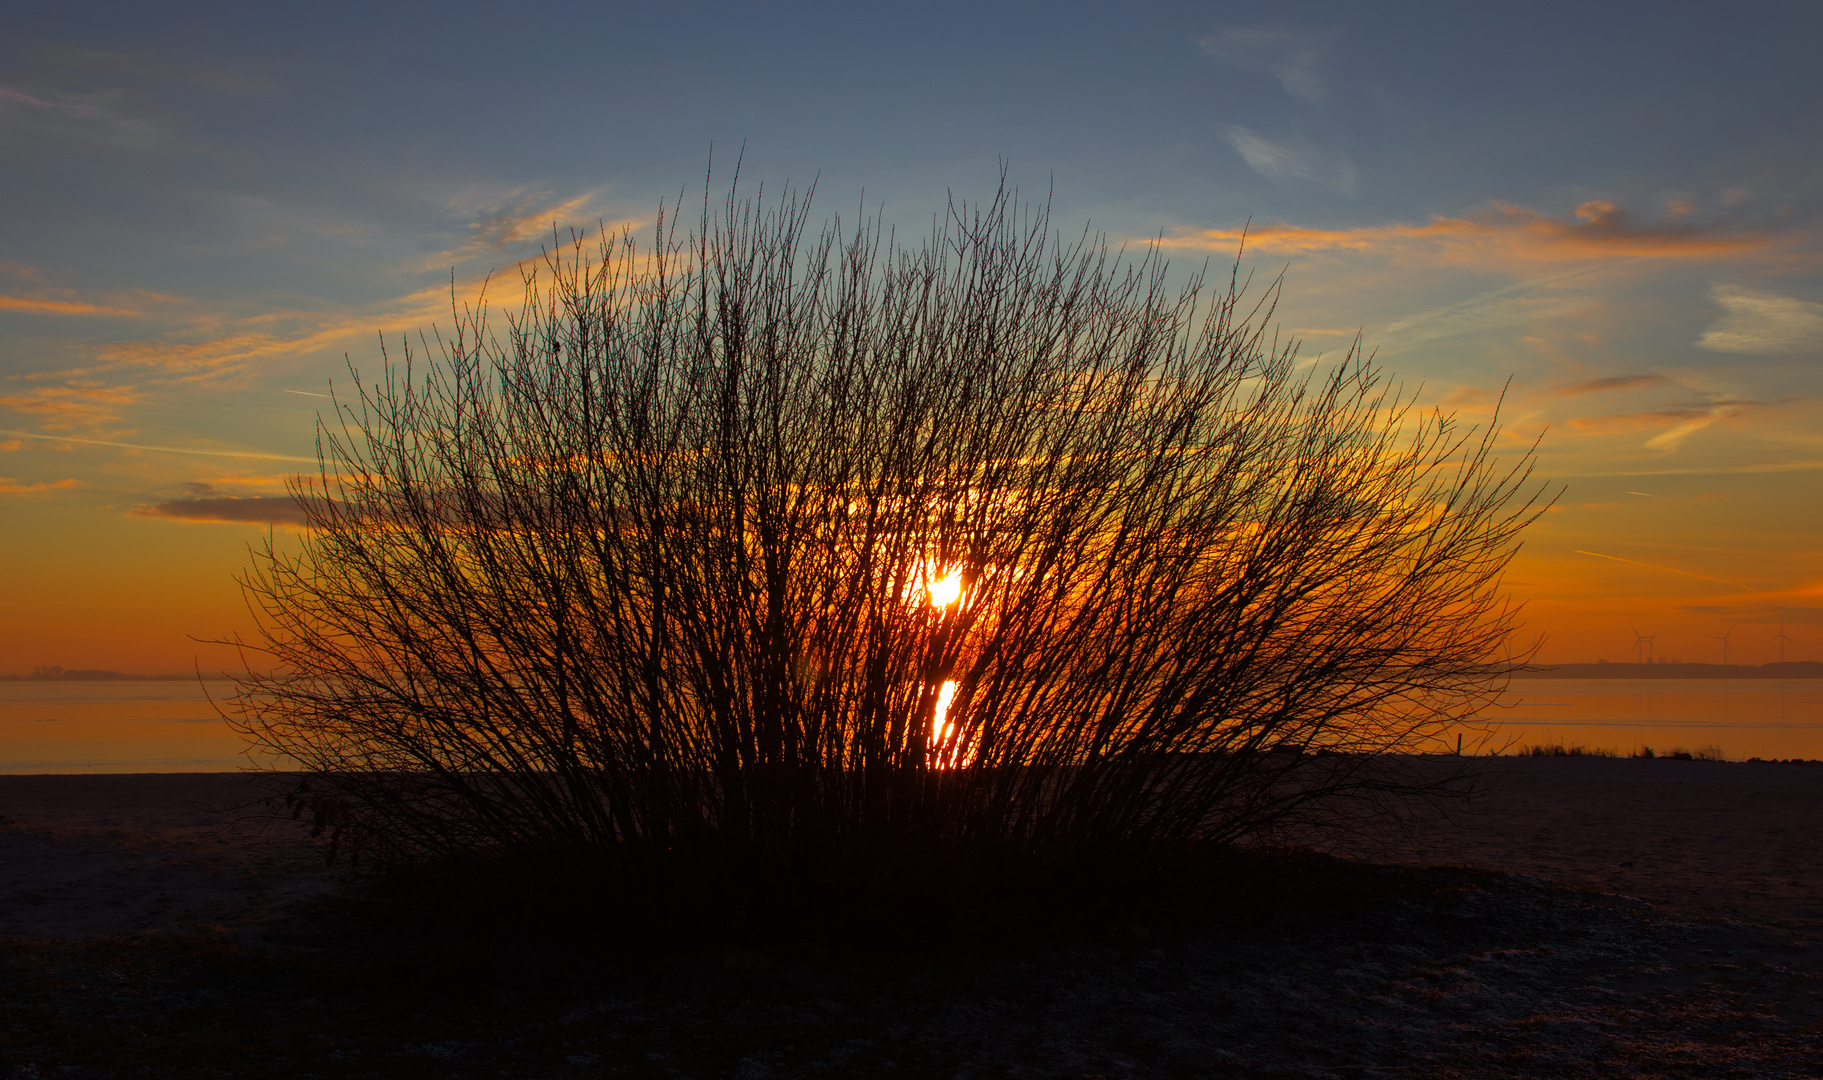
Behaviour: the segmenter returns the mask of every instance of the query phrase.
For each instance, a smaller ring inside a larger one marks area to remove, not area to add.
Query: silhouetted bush
[[[451,333],[403,353],[320,428],[320,473],[293,491],[309,522],[297,548],[269,541],[242,582],[264,635],[232,706],[241,732],[304,769],[298,801],[341,849],[394,866],[490,868],[592,910],[675,920],[840,922],[912,933],[997,911],[1041,921],[1046,903],[1077,910],[1168,876],[1190,853],[1458,790],[1400,758],[1476,712],[1527,659],[1504,651],[1515,622],[1498,580],[1539,503],[1524,491],[1530,455],[1503,469],[1489,456],[1497,432],[1410,407],[1358,352],[1315,374],[1264,335],[1277,285],[1249,308],[1234,280],[1207,303],[1201,275],[1174,289],[1156,249],[1129,259],[1090,237],[1066,243],[1004,187],[988,205],[954,206],[919,246],[900,245],[874,220],[811,231],[803,198],[763,206],[734,196],[685,236],[662,211],[651,251],[622,234],[560,248],[525,283],[524,306],[497,328],[485,309],[457,311]]]
[[[1620,755],[1617,750],[1611,748],[1587,747],[1581,744],[1566,745],[1560,742],[1552,744],[1538,744],[1522,747],[1518,752],[1519,756],[1546,757],[1587,757],[1616,758]],[[1646,748],[1645,756],[1651,756],[1650,748]]]
[[[1692,751],[1679,746],[1663,751],[1655,751],[1651,746],[1643,746],[1628,756],[1640,759],[1664,759],[1690,761],[1694,760],[1719,762],[1726,760],[1724,752],[1719,746],[1711,745]]]

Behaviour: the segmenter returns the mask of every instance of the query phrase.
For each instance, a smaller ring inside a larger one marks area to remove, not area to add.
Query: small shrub
[[[1550,744],[1538,744],[1522,747],[1518,752],[1518,756],[1545,757],[1586,757],[1615,758],[1619,757],[1618,750],[1610,748],[1588,747],[1581,744],[1566,745],[1561,742]]]
[[[1650,759],[1659,758],[1668,760],[1721,762],[1727,760],[1722,749],[1714,744],[1693,750],[1682,747],[1674,747],[1661,752],[1656,752],[1649,746],[1643,746],[1629,756],[1640,759]]]

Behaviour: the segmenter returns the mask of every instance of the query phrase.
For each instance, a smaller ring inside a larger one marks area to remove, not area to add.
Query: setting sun
[[[939,579],[933,579],[927,575],[925,582],[925,587],[931,606],[939,608],[946,608],[958,602],[961,596],[962,584],[960,569],[956,569]]]

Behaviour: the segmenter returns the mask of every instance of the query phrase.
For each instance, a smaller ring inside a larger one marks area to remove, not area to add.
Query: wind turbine
[[[1722,642],[1722,662],[1723,666],[1728,666],[1728,660],[1729,638],[1736,625],[1731,625],[1730,629],[1723,635],[1715,636],[1715,639]]]
[[[1652,644],[1656,636],[1656,629],[1653,635],[1643,635],[1635,628],[1631,627],[1636,638],[1636,663],[1643,663],[1650,664],[1652,660]]]
[[[1773,638],[1769,639],[1766,643],[1771,643],[1775,641],[1779,643],[1779,663],[1785,663],[1785,643],[1791,640],[1784,630],[1784,620],[1780,620],[1780,633]]]

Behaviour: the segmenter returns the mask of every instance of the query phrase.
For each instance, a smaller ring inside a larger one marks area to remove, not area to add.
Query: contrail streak
[[[89,439],[66,436],[0,429],[0,435],[72,443],[191,455],[317,463],[317,458],[240,451],[223,451],[181,448]]]
[[[1425,335],[1411,333],[1414,329],[1433,323],[1473,314],[1479,309],[1491,307],[1499,300],[1537,288],[1593,274],[1609,268],[1607,264],[1595,264],[1544,277],[1519,282],[1482,293],[1459,302],[1397,321],[1381,328],[1379,340],[1383,350],[1390,350],[1428,339]],[[1435,336],[1452,336],[1447,333]]]
[[[1562,473],[1553,475],[1562,478],[1600,478],[1654,476],[1724,475],[1770,473],[1793,471],[1807,471],[1823,469],[1823,461],[1797,461],[1784,463],[1767,463],[1744,465],[1653,470],[1611,471],[1587,473]]]
[[[1728,585],[1753,593],[1758,593],[1762,591],[1739,583],[1715,578],[1675,568],[1579,549],[1572,549],[1577,553],[1610,560],[1653,568],[1699,579]]]

